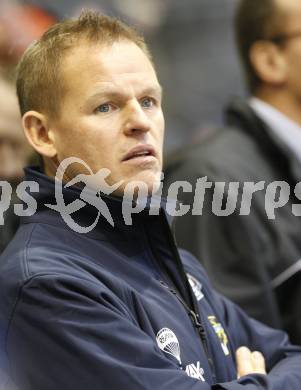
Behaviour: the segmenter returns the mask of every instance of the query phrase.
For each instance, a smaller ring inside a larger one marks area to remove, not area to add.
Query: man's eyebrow
[[[110,98],[122,98],[127,93],[121,92],[118,90],[113,90],[109,88],[103,87],[105,88],[98,89],[97,92],[96,92],[89,96],[87,100],[89,101],[93,101],[94,99],[107,97]],[[163,90],[161,85],[159,83],[158,86],[151,86],[143,88],[139,93],[140,96],[151,95],[158,96],[160,99],[162,96]]]
[[[161,85],[159,83],[158,86],[155,86],[147,87],[141,91],[141,95],[153,95],[157,96],[162,97],[163,91],[163,89]]]
[[[106,97],[115,98],[119,98],[125,95],[123,93],[119,91],[115,91],[111,90],[108,88],[102,88],[104,89],[100,89],[96,92],[89,96],[88,95],[87,102],[92,101],[98,98],[108,98]]]

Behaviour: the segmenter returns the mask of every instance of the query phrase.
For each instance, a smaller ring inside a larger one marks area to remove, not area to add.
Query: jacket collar
[[[161,271],[160,275],[168,275],[171,284],[176,287],[182,297],[190,307],[194,307],[194,298],[175,244],[173,236],[168,225],[169,221],[165,208],[167,203],[165,199],[162,199],[157,214],[151,213],[151,199],[148,199],[146,206],[142,212],[133,215],[133,222],[130,226],[125,223],[122,213],[122,199],[106,195],[101,195],[102,200],[105,202],[113,218],[115,225],[111,226],[106,219],[101,216],[93,230],[85,234],[88,238],[109,242],[116,249],[121,243],[122,251],[132,250],[140,245],[144,248],[144,256],[150,256],[145,254],[149,252],[153,253],[151,263],[155,262]],[[29,194],[36,199],[38,206],[38,211],[32,216],[21,218],[21,224],[29,223],[33,222],[61,226],[65,229],[70,229],[58,212],[48,208],[47,203],[56,203],[55,192],[55,181],[45,175],[38,169],[31,167],[25,169],[25,180],[38,182],[39,188],[39,192]],[[98,211],[95,207],[89,204],[85,204],[82,208],[72,214],[73,219],[82,226],[90,225],[95,221]],[[67,205],[80,199],[82,189],[74,187],[62,187],[64,201]]]
[[[171,224],[171,220],[166,213],[166,207],[167,201],[163,198],[150,198],[146,199],[142,206],[143,210],[136,214],[132,214],[132,224],[124,216],[124,209],[129,206],[136,206],[136,204],[115,196],[101,194],[99,197],[104,203],[112,218],[113,226],[106,217],[107,215],[89,203],[86,203],[71,215],[75,223],[84,227],[90,226],[98,219],[96,226],[86,235],[92,238],[103,238],[103,234],[116,235],[126,235],[138,232],[141,226],[146,226],[151,217],[153,223],[154,219],[161,220],[163,216]],[[39,167],[26,167],[24,181],[32,181],[38,183],[39,191],[29,193],[36,200],[38,207],[38,211],[31,216],[21,217],[21,223],[42,222],[56,225],[61,224],[70,228],[62,216],[61,208],[59,212],[56,207],[58,203],[55,192],[56,186],[56,181],[42,173]],[[60,183],[61,187],[62,198],[65,206],[78,201],[82,202],[81,197],[82,189],[74,186],[66,187]],[[53,208],[48,206],[53,204]],[[151,212],[152,208],[155,212]]]

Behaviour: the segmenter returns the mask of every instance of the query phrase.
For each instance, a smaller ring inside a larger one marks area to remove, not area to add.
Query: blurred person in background
[[[0,109],[0,176],[1,180],[7,180],[12,183],[17,182],[23,177],[23,168],[28,152],[28,145],[25,141],[25,138],[22,129],[17,99],[15,92],[14,86],[5,80],[0,78],[0,98],[1,102]]]
[[[40,37],[43,32],[56,21],[56,18],[45,9],[43,9],[36,4],[30,4],[30,1],[22,3],[22,4],[16,1],[0,0],[0,65],[6,70],[10,70],[14,68],[26,48],[31,42]]]
[[[26,48],[32,41],[40,36],[47,27],[54,23],[54,17],[37,6],[26,4],[20,4],[16,1],[7,1],[2,0],[0,3],[0,108],[0,180],[9,182],[14,189],[23,177],[23,167],[28,164],[31,159],[35,159],[32,149],[30,149],[22,131],[21,121],[14,84],[10,81],[13,78],[15,66]],[[15,200],[15,193],[14,191],[11,202],[11,207],[4,214],[4,225],[0,225],[0,253],[3,251],[13,236],[19,224],[19,220],[13,212],[13,207]]]
[[[178,244],[190,250],[202,260],[216,288],[239,304],[252,316],[274,327],[285,329],[294,342],[301,343],[301,220],[292,213],[292,203],[300,204],[300,195],[294,193],[295,184],[301,182],[301,0],[242,0],[238,5],[235,22],[237,42],[251,96],[248,100],[234,100],[226,110],[226,123],[230,128],[218,129],[205,136],[203,141],[177,153],[176,157],[171,159],[166,170],[167,182],[189,179],[194,184],[198,178],[207,176],[208,182],[213,182],[213,187],[207,189],[201,217],[188,215],[178,218],[176,232]],[[238,201],[242,194],[244,182],[261,183],[251,191],[252,200],[250,215],[240,215],[238,206],[229,216],[217,216],[212,210],[214,182],[225,182],[224,207],[233,194],[226,191],[230,182],[240,182]],[[287,203],[275,211],[275,219],[267,217],[265,191],[268,185],[276,181],[288,182],[289,188],[284,188],[282,196],[287,196]],[[191,205],[194,200],[194,193],[182,193],[182,200]]]
[[[23,167],[27,165],[31,150],[26,141],[22,129],[17,99],[15,92],[14,86],[0,77],[0,165],[0,181],[7,181],[11,184],[13,188],[19,183],[23,176]],[[18,226],[18,219],[13,212],[13,199],[10,208],[4,214],[4,225],[0,225],[0,254],[13,236]]]

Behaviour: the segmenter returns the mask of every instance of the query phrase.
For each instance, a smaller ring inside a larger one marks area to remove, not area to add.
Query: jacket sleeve
[[[132,389],[157,389],[210,390],[209,386],[189,377],[162,354],[152,338],[141,330],[124,303],[120,300],[107,288],[101,284],[69,276],[52,276],[46,275],[33,278],[23,287],[13,315],[8,336],[7,347],[12,379],[18,384],[21,390],[61,390]]]
[[[72,277],[46,275],[32,278],[22,289],[11,320],[7,343],[7,351],[10,362],[12,380],[18,384],[20,390],[68,390],[103,389],[118,390],[122,389],[137,390],[145,389],[168,390],[211,390],[215,389],[246,390],[263,389],[258,385],[254,386],[252,381],[241,384],[237,381],[211,386],[190,377],[164,356],[155,343],[155,336],[151,337],[143,332],[122,301],[118,300],[104,285],[100,292],[99,285]],[[281,389],[279,387],[269,387],[269,390]],[[300,386],[301,380],[299,375],[296,380]],[[296,361],[295,366],[300,370],[300,364]],[[285,364],[282,371],[286,371]],[[281,365],[277,371],[281,372]]]
[[[103,389],[118,390],[122,389],[137,390],[145,389],[168,390],[210,390],[211,386],[190,377],[163,354],[156,344],[155,338],[143,332],[124,303],[104,285],[69,276],[56,275],[45,275],[32,278],[22,289],[11,320],[6,347],[10,366],[10,375],[13,382],[17,384],[20,390],[90,390]]]
[[[259,351],[263,353],[266,363],[267,375],[254,374],[241,377],[237,382],[249,389],[274,390],[281,390],[285,389],[294,390],[300,389],[301,383],[301,347],[291,344],[286,333],[282,331],[271,328],[249,317],[236,305],[217,293],[213,293],[215,296],[216,306],[218,311],[223,313],[225,325],[229,335],[231,335],[230,340],[231,346],[234,352],[241,346],[246,346],[252,351]],[[223,384],[223,388],[231,390],[231,384]]]

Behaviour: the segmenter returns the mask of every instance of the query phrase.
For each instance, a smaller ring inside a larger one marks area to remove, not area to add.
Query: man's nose
[[[134,101],[127,109],[126,116],[126,121],[124,129],[126,135],[130,135],[148,132],[151,128],[151,122],[147,114],[143,108],[138,101]]]

